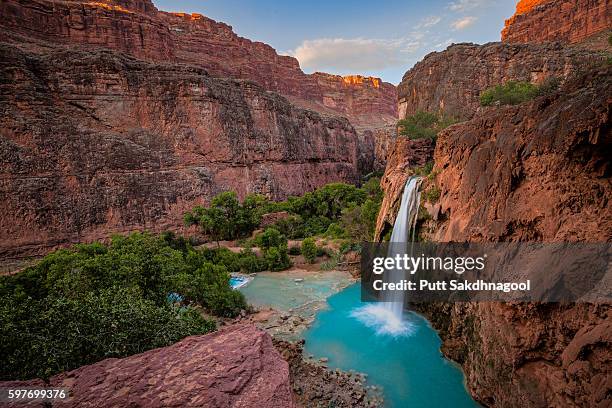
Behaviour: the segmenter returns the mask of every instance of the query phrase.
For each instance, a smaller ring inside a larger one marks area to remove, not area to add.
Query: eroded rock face
[[[319,73],[307,76],[301,69],[296,58],[278,55],[269,45],[240,37],[233,32],[232,27],[199,14],[173,13],[158,11],[150,0],[105,0],[96,2],[84,0],[60,2],[45,0],[8,0],[0,3],[0,31],[5,39],[23,48],[39,50],[51,45],[80,46],[90,48],[107,48],[123,52],[148,61],[183,63],[204,68],[211,76],[252,80],[267,90],[280,93],[299,106],[326,114],[346,117],[359,129],[375,129],[397,121],[397,92],[395,86],[375,78],[356,75],[344,77]]]
[[[274,346],[270,335],[250,324],[237,323],[207,335],[189,337],[173,345],[120,359],[112,358],[51,377],[48,386],[68,388],[72,396],[67,401],[53,402],[52,407],[200,407],[221,408],[238,407],[291,408],[295,407],[290,379],[289,365],[280,355]],[[19,382],[23,385],[34,384],[38,386],[39,382]]]
[[[517,106],[495,108],[476,116],[472,120],[452,126],[439,134],[434,156],[436,180],[441,192],[440,205],[444,216],[433,239],[443,241],[495,242],[500,241],[573,241],[610,242],[612,238],[612,184],[611,177],[612,137],[610,125],[610,108],[612,100],[612,68],[604,67],[570,80],[557,93]],[[562,407],[608,407],[611,389],[612,360],[611,309],[609,304],[543,304],[483,302],[479,303],[423,304],[414,306],[428,317],[442,336],[444,353],[463,365],[470,391],[478,400],[489,406]],[[397,148],[390,158],[383,186],[387,195],[378,221],[392,223],[396,211],[393,207],[407,177],[400,164],[411,156]]]
[[[441,190],[440,205],[449,218],[438,232],[438,239],[444,241],[569,241],[610,242],[612,238],[612,186],[611,177],[612,137],[610,125],[610,108],[612,101],[612,70],[607,68],[573,81],[555,95],[516,107],[502,108],[441,132],[435,154],[436,167],[440,172],[437,180]],[[479,303],[475,304],[431,305],[423,309],[442,331],[445,352],[464,365],[472,393],[480,400],[494,406],[526,406],[601,407],[609,405],[612,343],[611,309],[609,304],[575,304],[571,305]]]
[[[582,49],[564,47],[560,44],[524,44],[490,43],[485,45],[465,44],[451,45],[446,51],[430,53],[405,74],[398,88],[399,106],[399,117],[403,118],[418,111],[440,112],[461,119],[471,118],[482,109],[479,102],[480,93],[487,88],[513,80],[541,83],[550,78],[558,78],[562,80],[596,61],[602,60],[603,56],[596,52]]]
[[[215,194],[227,190],[237,191],[240,197],[255,191],[276,199],[300,194],[333,181],[355,182],[358,176],[357,134],[347,120],[297,108],[281,96],[268,92],[251,82],[210,78],[203,69],[188,66],[146,63],[109,51],[64,51],[60,49],[41,54],[32,54],[4,44],[0,49],[0,165],[2,176],[0,187],[0,256],[43,252],[57,245],[99,239],[111,234],[146,229],[156,231],[181,228],[183,211],[206,202]]]
[[[560,41],[567,43],[580,43],[603,31],[610,31],[612,27],[612,3],[608,0],[522,0],[518,2],[515,15],[506,21],[502,34],[502,41],[516,43]],[[607,38],[603,35],[601,43],[605,46]]]

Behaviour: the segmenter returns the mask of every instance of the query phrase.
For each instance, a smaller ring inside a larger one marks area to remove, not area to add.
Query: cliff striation
[[[550,78],[566,79],[573,73],[582,70],[605,57],[599,53],[582,49],[564,47],[560,44],[524,44],[490,43],[485,45],[467,44],[456,44],[441,52],[434,52],[429,54],[404,75],[398,87],[399,107],[399,117],[403,118],[418,111],[440,112],[461,119],[471,118],[482,109],[479,102],[480,93],[489,87],[513,80],[541,83]]]
[[[232,27],[199,14],[159,12],[150,0],[59,1],[41,0],[8,0],[0,3],[0,32],[6,40],[22,48],[38,50],[59,45],[70,47],[78,45],[89,49],[106,48],[126,53],[138,58],[154,62],[187,64],[203,68],[212,76],[251,80],[269,91],[280,93],[297,105],[328,115],[346,116],[358,129],[379,129],[397,121],[397,94],[395,86],[377,79],[360,76],[343,77],[319,73],[308,75],[301,70],[298,61],[293,57],[280,55],[269,45],[240,37],[233,32]],[[377,158],[384,162],[384,157]]]
[[[178,64],[159,64],[141,61],[110,51],[57,50],[34,54],[10,45],[0,45],[0,74],[0,240],[1,256],[43,252],[57,245],[103,238],[111,234],[143,229],[156,231],[181,228],[183,211],[195,205],[204,203],[219,191],[234,190],[241,196],[255,191],[276,199],[300,194],[332,181],[356,181],[358,174],[358,138],[351,124],[344,118],[323,116],[315,112],[297,108],[279,95],[268,92],[252,82],[211,78],[204,69]]]
[[[567,43],[582,43],[597,35],[598,39],[595,44],[588,43],[589,47],[601,48],[606,46],[607,37],[612,29],[612,5],[610,0],[520,0],[517,5],[515,15],[505,21],[505,26],[501,34],[503,42],[524,43],[530,42],[537,43],[556,41]],[[606,34],[598,36],[601,33]]]

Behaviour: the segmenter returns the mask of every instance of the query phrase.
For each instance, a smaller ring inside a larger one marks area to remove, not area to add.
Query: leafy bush
[[[241,270],[246,273],[254,273],[264,271],[267,269],[267,263],[265,259],[259,257],[250,249],[243,249],[240,254],[240,262]]]
[[[281,271],[286,269],[291,266],[291,262],[288,255],[288,250],[286,244],[283,244],[277,247],[272,247],[268,248],[265,252],[265,260],[266,258],[268,268],[272,271]]]
[[[531,99],[539,95],[539,86],[528,82],[518,81],[509,81],[504,84],[495,86],[487,89],[480,94],[480,102],[482,106],[490,106],[494,104],[507,105],[516,105]]]
[[[370,241],[373,239],[376,222],[381,202],[371,199],[367,199],[362,206],[344,209],[342,216],[341,223],[348,236],[349,236],[354,240],[361,242],[366,241]]]
[[[309,263],[313,263],[317,256],[317,246],[315,240],[312,238],[307,238],[302,241],[301,248],[301,252],[304,257]]]
[[[435,139],[437,134],[442,130],[451,125],[457,122],[457,120],[453,118],[429,112],[422,111],[418,111],[413,115],[409,116],[399,121],[398,120],[399,134],[405,136],[411,139]]]
[[[324,234],[325,236],[326,237],[336,239],[344,238],[346,237],[346,233],[343,227],[337,223],[333,222],[328,227]]]
[[[230,289],[227,265],[233,265],[240,256],[222,251],[195,251],[187,240],[168,234],[157,236],[136,233],[125,237],[115,236],[107,246],[99,243],[78,245],[51,253],[35,265],[16,275],[0,277],[0,328],[2,336],[0,351],[5,359],[0,370],[3,379],[10,379],[46,376],[111,356],[124,356],[168,344],[188,335],[207,332],[214,329],[214,323],[204,319],[192,307],[172,308],[166,300],[168,293],[179,293],[187,303],[199,304],[213,314],[220,316],[236,316],[247,305],[240,292]],[[213,264],[214,259],[225,264]]]
[[[70,298],[53,296],[40,300],[15,296],[3,297],[0,301],[0,327],[2,339],[0,348],[3,358],[0,375],[3,380],[41,377],[46,378],[58,372],[72,369],[110,357],[122,357],[171,344],[186,336],[214,331],[214,323],[206,320],[192,308],[178,309],[165,304],[158,305],[154,302],[143,298],[136,288],[108,288],[96,293],[88,292],[77,298]]]
[[[304,237],[304,221],[302,217],[298,215],[292,215],[292,216],[279,220],[272,226],[281,232],[281,234],[290,239],[298,239]]]

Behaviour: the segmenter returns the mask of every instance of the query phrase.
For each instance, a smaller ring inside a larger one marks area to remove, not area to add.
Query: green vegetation
[[[108,245],[98,243],[78,245],[51,253],[35,265],[18,274],[0,277],[0,352],[3,357],[0,373],[2,379],[22,379],[47,376],[109,357],[120,357],[171,344],[184,337],[214,330],[214,323],[202,317],[198,309],[203,309],[213,315],[231,317],[247,307],[244,297],[229,286],[228,268],[241,269],[240,255],[220,250],[194,250],[187,240],[168,234],[158,236],[136,233],[125,237],[115,236]],[[168,300],[170,294],[175,294],[172,303]]]
[[[267,202],[266,198],[260,195],[248,195],[242,203],[239,203],[236,192],[223,192],[213,198],[209,207],[205,208],[200,206],[194,208],[191,212],[187,212],[184,217],[184,221],[187,226],[194,225],[199,225],[203,232],[211,237],[214,241],[227,240],[232,240],[244,237],[250,235],[253,231],[261,222],[261,212],[258,210]]]
[[[457,122],[456,119],[439,114],[429,112],[419,111],[413,115],[409,116],[402,120],[398,121],[399,133],[400,135],[405,136],[411,139],[430,139],[435,140],[436,136],[440,131]]]
[[[343,183],[333,183],[320,188],[301,197],[290,197],[287,201],[270,204],[269,210],[276,211],[288,211],[292,216],[277,222],[275,226],[282,234],[291,239],[300,239],[317,236],[324,236],[331,239],[343,239],[357,241],[366,241],[372,239],[377,215],[382,201],[382,192],[379,185],[380,181],[378,178],[370,178],[361,188]]]
[[[509,81],[502,85],[497,85],[487,89],[480,94],[480,102],[482,106],[503,105],[516,105],[532,99],[539,96],[551,93],[558,89],[560,82],[558,78],[549,78],[540,85],[533,84],[529,82],[519,81]]]
[[[253,239],[254,244],[261,248],[264,252],[264,257],[266,261],[268,269],[272,271],[279,271],[287,269],[292,265],[288,255],[287,238],[283,235],[276,228],[270,227]]]
[[[302,241],[301,252],[304,257],[308,262],[313,263],[317,256],[317,246],[315,240],[312,238],[307,238]]]
[[[431,184],[428,188],[423,191],[423,197],[424,201],[431,203],[436,203],[439,199],[441,194],[441,190],[435,184]]]
[[[258,226],[262,214],[281,211],[289,212],[289,217],[281,219],[253,240],[252,244],[266,250],[273,247],[279,249],[283,258],[281,243],[286,243],[288,239],[300,239],[317,236],[324,236],[334,239],[347,239],[368,240],[372,238],[376,216],[382,199],[382,192],[379,186],[380,180],[372,177],[360,188],[352,185],[341,183],[331,183],[299,197],[289,197],[286,201],[271,202],[260,196],[248,196],[241,205],[235,193],[222,193],[215,197],[208,208],[198,207],[185,214],[186,225],[198,225],[202,227],[202,231],[215,241],[226,239],[244,238],[253,232]]]

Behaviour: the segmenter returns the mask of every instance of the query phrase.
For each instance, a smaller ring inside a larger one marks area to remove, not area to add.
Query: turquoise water
[[[245,296],[249,304],[258,307],[272,307],[277,310],[294,313],[306,317],[313,316],[321,308],[326,306],[326,299],[355,281],[345,272],[338,271],[322,272],[312,272],[300,270],[281,272],[261,272],[247,285],[239,289]]]
[[[364,305],[360,300],[360,284],[354,284],[327,299],[329,307],[318,313],[314,325],[304,333],[306,352],[318,357],[328,357],[330,367],[346,370],[352,369],[367,374],[369,385],[382,386],[386,407],[398,408],[411,407],[419,408],[454,407],[458,408],[479,406],[469,395],[463,384],[463,374],[455,364],[444,358],[439,350],[441,341],[436,332],[429,325],[426,319],[414,313],[408,313],[409,335],[395,337],[376,333],[376,328],[369,327],[351,315]]]
[[[247,279],[242,277],[230,277],[230,278],[229,282],[231,287],[235,289],[240,287],[244,284]]]

